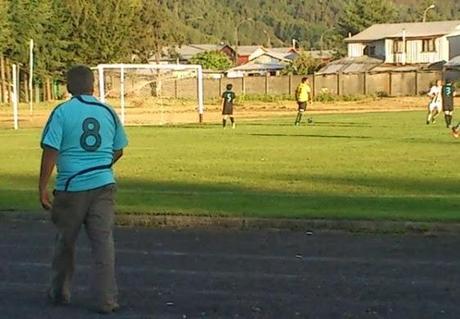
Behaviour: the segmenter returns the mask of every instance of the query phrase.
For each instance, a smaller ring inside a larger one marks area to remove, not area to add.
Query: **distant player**
[[[454,109],[454,105],[455,87],[451,80],[447,80],[445,84],[442,87],[442,103],[445,120],[446,126],[448,128],[450,128],[452,124],[453,113]]]
[[[236,97],[235,93],[232,90],[233,87],[232,84],[227,84],[226,89],[226,90],[222,95],[222,101],[223,109],[222,113],[223,117],[223,128],[225,128],[227,123],[227,120],[229,117],[232,124],[232,129],[236,126],[233,114],[233,107],[234,101]]]
[[[435,123],[437,115],[441,112],[442,108],[442,81],[438,80],[434,86],[432,86],[428,95],[430,97],[430,101],[428,107],[428,113],[427,117],[426,124]]]
[[[298,106],[298,111],[297,116],[295,122],[295,126],[299,126],[301,122],[303,114],[306,110],[308,102],[312,103],[312,100],[311,89],[309,85],[309,80],[307,77],[303,77],[300,84],[297,86],[295,94],[296,99]]]

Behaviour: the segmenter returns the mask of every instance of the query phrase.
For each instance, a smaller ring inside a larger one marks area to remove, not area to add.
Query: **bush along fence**
[[[371,95],[384,97],[389,96],[415,96],[427,92],[432,84],[438,79],[444,79],[443,71],[407,71],[405,72],[378,72],[356,73],[316,74],[308,75],[314,97],[319,97],[324,95],[335,96],[366,96]],[[255,76],[239,78],[224,78],[215,79],[205,78],[203,82],[205,99],[214,99],[220,97],[227,84],[231,83],[236,94],[250,96],[293,96],[297,86],[303,75],[287,75],[285,76]],[[162,83],[161,96],[165,98],[185,99],[197,97],[196,79],[187,78],[169,80]],[[119,96],[119,77],[111,76],[109,82],[111,91],[115,96]],[[136,79],[126,80],[126,92],[136,91]]]

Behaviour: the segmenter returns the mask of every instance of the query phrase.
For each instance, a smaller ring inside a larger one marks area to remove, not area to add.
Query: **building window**
[[[393,45],[393,53],[403,53],[404,51],[404,41],[400,40],[394,40]]]
[[[436,44],[435,39],[425,39],[423,40],[422,41],[422,52],[435,52],[436,50]]]
[[[374,46],[367,45],[364,49],[364,55],[371,56],[369,57],[375,56],[376,52],[376,47]]]
[[[376,54],[376,47],[374,46],[370,46],[369,49],[369,56],[375,56]]]

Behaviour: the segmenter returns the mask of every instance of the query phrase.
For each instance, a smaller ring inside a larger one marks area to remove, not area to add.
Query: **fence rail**
[[[445,78],[442,71],[409,71],[405,72],[392,72],[342,73],[322,75],[320,74],[308,75],[314,96],[327,92],[334,95],[371,95],[375,94],[385,96],[415,96],[425,93],[436,80]],[[204,79],[204,90],[205,98],[212,98],[219,97],[225,89],[226,84],[232,84],[236,94],[253,95],[293,95],[297,85],[301,80],[302,76],[275,76],[234,78]],[[196,88],[186,80],[176,79],[173,85],[165,86],[162,93],[162,97],[181,98],[193,98],[196,94]]]

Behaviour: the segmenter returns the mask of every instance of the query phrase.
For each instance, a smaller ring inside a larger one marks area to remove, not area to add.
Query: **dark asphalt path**
[[[113,318],[298,318],[392,318],[413,319],[460,318],[460,236],[444,235],[429,237],[418,235],[390,235],[331,233],[317,233],[260,231],[198,230],[171,230],[116,228],[118,274],[122,311],[108,317]],[[54,231],[50,224],[35,222],[2,222],[0,226],[0,318],[16,319],[33,318],[108,318],[90,312],[91,298],[89,288],[89,252],[84,232],[80,238],[72,305],[67,307],[53,307],[47,304],[45,296]]]

